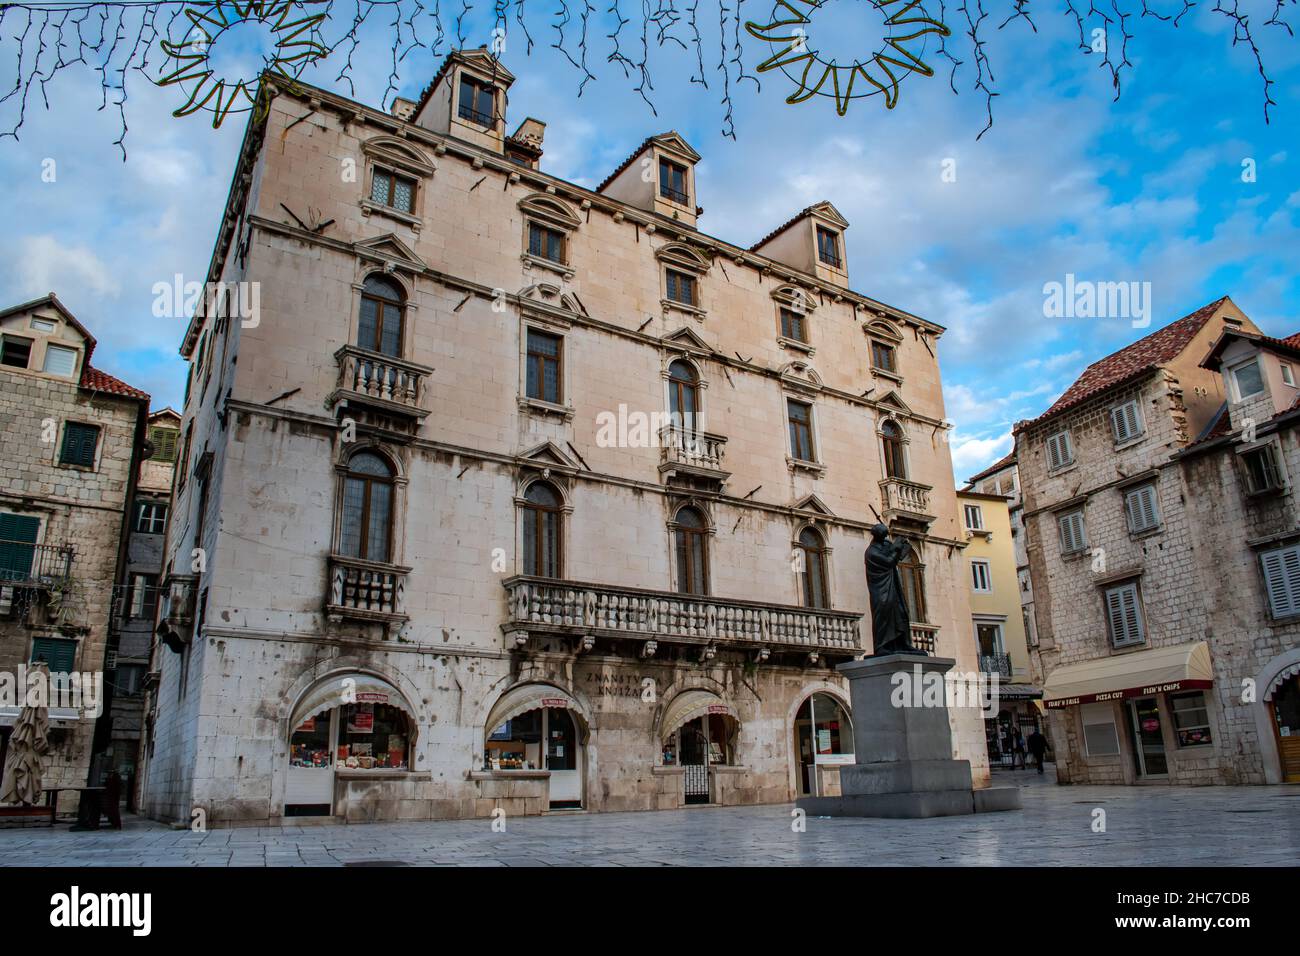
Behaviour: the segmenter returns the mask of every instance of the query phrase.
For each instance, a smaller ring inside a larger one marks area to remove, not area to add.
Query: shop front
[[[798,796],[834,796],[839,794],[838,767],[854,763],[854,740],[852,724],[847,707],[837,698],[829,693],[819,692],[811,695],[802,703],[796,714],[793,730],[793,751],[798,763],[797,790]]]
[[[1073,721],[1073,749],[1066,757],[1072,782],[1204,782],[1203,771],[1217,768],[1212,698],[1205,692],[1214,685],[1211,661],[1207,642],[1192,643],[1146,650],[1063,666],[1049,674],[1044,689],[1044,707]]]
[[[1275,678],[1265,696],[1265,702],[1269,710],[1277,748],[1281,780],[1286,783],[1300,783],[1300,662],[1290,666]]]
[[[350,673],[333,677],[309,690],[294,709],[290,722],[289,761],[284,800],[284,816],[330,816],[336,813],[335,788],[338,776],[361,771],[379,778],[403,776],[410,768],[415,729],[411,706],[392,685],[370,674]]]
[[[715,693],[697,689],[683,691],[670,701],[660,722],[661,762],[663,768],[680,773],[682,785],[681,798],[685,805],[710,804],[720,802],[717,795],[717,774],[724,768],[734,766],[735,751],[739,722],[735,709]]]
[[[549,809],[582,809],[584,802],[586,723],[576,702],[569,694],[551,685],[529,684],[513,688],[505,693],[489,715],[485,725],[488,729],[484,747],[484,773],[534,775],[544,771],[548,784]]]

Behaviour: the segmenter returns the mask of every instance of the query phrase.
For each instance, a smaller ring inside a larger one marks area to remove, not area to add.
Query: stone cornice
[[[325,433],[333,434],[338,431],[339,425],[333,418],[229,398],[225,405],[230,412],[251,414],[318,427]],[[476,449],[428,439],[416,438],[409,441],[413,447],[514,468],[520,464],[517,455]],[[693,497],[740,509],[748,509],[795,518],[806,518],[809,512],[804,509],[713,492],[692,490]],[[617,486],[670,497],[680,496],[682,490],[648,481],[641,481],[579,468],[571,477],[575,480]],[[818,514],[819,519],[827,524],[868,533],[877,522],[874,516],[868,521]],[[936,545],[965,548],[967,542],[927,535],[922,540]]]
[[[505,300],[523,312],[551,317],[568,325],[584,326],[660,349],[664,343],[662,338],[625,327],[585,314],[569,311],[512,292],[500,297],[496,288],[428,267],[412,272],[445,286],[491,301]],[[347,256],[356,256],[354,245],[343,240],[322,236],[299,227],[251,215],[247,220],[252,228],[289,237],[304,243],[327,247]],[[945,421],[914,411],[903,411],[895,405],[872,400],[832,386],[822,385],[817,394],[823,396],[832,396],[846,403],[877,411],[882,409],[891,415],[938,429],[946,426]],[[781,371],[712,350],[710,359],[730,368],[770,378],[780,383],[783,379]]]

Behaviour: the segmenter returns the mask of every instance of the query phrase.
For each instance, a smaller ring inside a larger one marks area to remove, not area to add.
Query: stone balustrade
[[[704,644],[731,644],[856,655],[862,651],[859,629],[860,613],[809,608],[603,585],[518,576],[505,580],[509,609],[505,629],[573,633]]]

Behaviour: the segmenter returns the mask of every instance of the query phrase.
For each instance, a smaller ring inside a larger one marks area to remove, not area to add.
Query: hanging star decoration
[[[949,27],[928,15],[919,0],[871,0],[871,5],[884,16],[885,35],[881,48],[872,55],[841,64],[833,57],[825,57],[811,44],[806,27],[813,25],[816,11],[838,0],[779,0],[773,9],[771,22],[761,25],[751,21],[745,24],[749,34],[772,45],[777,50],[755,68],[761,73],[779,69],[798,86],[786,99],[787,104],[801,103],[816,95],[833,97],[838,115],[844,116],[852,99],[883,93],[885,108],[892,109],[897,105],[901,80],[914,73],[929,77],[935,71],[920,58],[925,35],[951,36]],[[871,86],[871,90],[853,89],[859,77]],[[786,67],[797,70],[803,66],[797,78]]]
[[[259,103],[257,93],[262,73],[269,72],[289,82],[297,78],[308,64],[328,55],[330,51],[321,41],[319,30],[329,6],[317,6],[322,0],[238,0],[184,11],[192,26],[180,44],[161,39],[160,46],[168,58],[166,69],[175,63],[175,70],[155,81],[160,86],[177,85],[188,93],[188,100],[172,114],[179,118],[206,108],[213,113],[213,128],[219,127],[229,113],[253,110]],[[274,37],[274,52],[263,57],[264,70],[255,77],[216,77],[210,58],[212,49],[231,28],[244,23],[262,24]],[[311,15],[308,11],[313,5],[320,11]]]

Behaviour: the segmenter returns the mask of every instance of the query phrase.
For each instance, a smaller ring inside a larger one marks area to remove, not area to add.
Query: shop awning
[[[1044,686],[1044,704],[1050,709],[1098,701],[1122,699],[1180,690],[1212,687],[1213,675],[1208,643],[1201,641],[1140,651],[1058,667],[1049,674]]]
[[[1044,690],[1034,685],[998,682],[997,693],[1000,700],[1031,700],[1043,698]]]
[[[1268,701],[1272,701],[1274,694],[1292,677],[1300,674],[1300,662],[1296,662],[1280,671],[1271,681],[1263,696],[1263,700]]]
[[[289,724],[290,734],[308,719],[323,711],[349,703],[372,703],[393,706],[403,710],[414,720],[415,711],[402,693],[387,681],[374,675],[358,672],[352,672],[336,675],[312,687],[302,698],[294,709]]]
[[[533,683],[516,686],[505,693],[493,708],[486,722],[485,730],[489,735],[507,721],[526,712],[543,707],[550,707],[573,710],[581,716],[581,709],[570,695],[553,685]]]
[[[737,710],[713,692],[704,690],[688,690],[675,697],[667,706],[660,725],[660,738],[665,739],[681,726],[695,718],[709,714],[723,714],[738,720]]]

